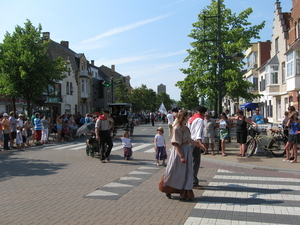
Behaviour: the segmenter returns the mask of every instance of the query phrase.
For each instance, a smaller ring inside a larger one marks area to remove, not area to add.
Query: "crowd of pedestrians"
[[[0,114],[0,142],[1,150],[6,150],[17,149],[24,152],[24,149],[34,145],[40,145],[47,144],[51,141],[60,142],[65,141],[72,140],[77,137],[76,133],[79,127],[86,123],[96,120],[98,116],[91,113],[85,115],[85,117],[79,114],[67,114],[57,115],[56,119],[47,117],[46,115],[38,112],[34,112],[32,116],[24,119],[24,114],[20,113],[17,117],[13,111],[9,113],[4,113]],[[52,136],[52,140],[50,140],[50,135]]]

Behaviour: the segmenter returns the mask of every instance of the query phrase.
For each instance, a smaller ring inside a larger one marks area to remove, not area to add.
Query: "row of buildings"
[[[129,91],[133,90],[130,84],[130,76],[124,76],[115,71],[115,67],[113,64],[110,68],[103,65],[98,67],[94,64],[94,60],[88,61],[83,53],[77,53],[70,49],[68,41],[62,41],[58,43],[50,39],[50,32],[43,32],[43,40],[50,41],[47,53],[52,60],[60,56],[66,61],[68,62],[68,72],[65,73],[66,77],[61,82],[56,84],[53,88],[54,97],[47,96],[46,93],[41,96],[40,100],[33,105],[33,111],[41,111],[52,118],[54,118],[59,114],[67,113],[72,114],[79,113],[83,115],[89,112],[98,112],[107,108],[107,103],[114,103],[116,99],[114,91],[116,87],[116,81],[121,82],[126,85]],[[12,110],[12,99],[1,97],[0,100],[0,112],[8,112]],[[16,100],[16,108],[18,113],[23,112],[28,115],[26,104],[22,98]]]
[[[277,124],[281,123],[285,112],[289,106],[294,106],[296,110],[300,110],[299,106],[300,80],[300,0],[292,0],[292,7],[290,12],[282,12],[281,3],[277,0],[275,4],[274,17],[274,24],[272,34],[272,40],[263,42],[253,43],[252,47],[246,50],[246,60],[247,66],[244,77],[255,85],[250,91],[262,96],[252,101],[252,105],[257,105],[264,116],[270,123]],[[224,107],[229,109],[233,112],[247,103],[247,99],[240,99],[237,101],[225,99],[223,103]]]

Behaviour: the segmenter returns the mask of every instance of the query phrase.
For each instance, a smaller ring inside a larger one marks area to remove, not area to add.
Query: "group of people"
[[[16,119],[15,114],[13,111],[8,114],[4,112],[0,117],[0,142],[3,146],[3,150],[17,149],[23,151],[25,147],[30,147],[30,140],[35,141],[36,144],[44,144],[48,142],[49,126],[50,120],[44,115],[40,115],[39,113],[35,113],[32,118],[27,118],[24,122],[24,115],[20,113]]]
[[[194,198],[193,188],[200,189],[204,189],[199,184],[199,180],[197,176],[200,167],[201,155],[201,151],[205,152],[202,154],[207,154],[209,145],[210,144],[213,151],[215,138],[214,131],[216,127],[215,121],[203,106],[199,106],[193,115],[186,111],[180,111],[176,113],[169,112],[167,116],[169,128],[169,134],[171,138],[172,147],[166,171],[159,183],[159,190],[165,193],[168,198],[172,198],[171,193],[179,193],[182,200],[190,200]],[[240,145],[238,156],[244,156],[247,136],[247,124],[257,125],[255,118],[252,120],[244,116],[243,111],[239,110],[236,117],[228,117],[226,113],[222,113],[219,122],[222,155],[226,157],[225,148],[225,140],[227,140],[229,135],[228,129],[231,125],[231,120],[236,120],[237,132],[236,130],[237,141]],[[214,156],[214,151],[211,152]]]
[[[204,115],[207,110],[204,106],[199,106],[194,114],[191,118],[188,112],[179,110],[179,112],[172,116],[170,116],[171,112],[167,115],[169,127],[169,133],[171,140],[172,147],[171,152],[165,173],[159,183],[159,190],[165,193],[168,198],[172,198],[171,193],[180,193],[180,200],[192,200],[194,197],[193,188],[197,188],[201,189],[204,188],[199,185],[199,181],[197,176],[200,165],[201,157],[201,149],[206,150],[203,141],[204,119]],[[156,146],[156,157],[158,157],[159,148]]]
[[[288,139],[287,143],[285,147],[286,153],[286,157],[283,161],[294,163],[298,162],[297,161],[297,145],[299,141],[300,127],[299,113],[296,111],[294,106],[290,106],[289,105],[288,110],[285,114],[285,118],[283,121],[283,127],[285,134],[288,134]]]
[[[51,133],[54,133],[57,142],[71,140],[76,137],[76,133],[78,128],[82,125],[96,120],[97,116],[90,113],[85,116],[81,116],[79,113],[74,115],[65,113],[60,115],[57,115],[56,119],[50,118],[43,114],[38,112],[34,112],[32,116],[24,119],[24,114],[20,113],[17,117],[13,111],[9,113],[4,113],[0,114],[0,145],[3,146],[3,150],[8,150],[13,149],[24,150],[25,147],[31,147],[30,142],[36,145],[46,144],[49,143],[49,137]]]
[[[245,152],[247,136],[247,123],[255,126],[261,122],[261,117],[263,118],[259,113],[259,109],[257,108],[255,113],[251,119],[245,117],[242,110],[237,111],[237,116],[231,118],[228,110],[220,114],[220,117],[218,125],[215,121],[215,119],[211,118],[211,114],[206,112],[204,122],[204,136],[205,152],[202,154],[208,154],[208,150],[210,145],[212,151],[212,155],[215,155],[214,151],[215,133],[215,129],[219,126],[219,136],[221,144],[221,152],[222,156],[227,156],[225,149],[225,142],[231,142],[230,129],[233,125],[233,121],[236,120],[236,133],[237,143],[240,143],[239,150],[239,154],[236,156],[245,157]]]

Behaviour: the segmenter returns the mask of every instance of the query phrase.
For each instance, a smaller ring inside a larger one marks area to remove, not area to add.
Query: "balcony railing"
[[[81,70],[80,72],[80,76],[88,76],[88,71],[86,70]]]
[[[87,99],[88,97],[88,93],[81,93],[80,97],[83,98]]]

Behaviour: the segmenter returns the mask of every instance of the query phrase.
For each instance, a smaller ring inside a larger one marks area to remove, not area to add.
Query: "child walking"
[[[125,160],[127,160],[131,159],[132,155],[132,145],[129,133],[126,130],[123,135],[123,137],[113,137],[116,138],[121,139],[123,147],[124,152],[124,156]]]
[[[164,132],[162,127],[160,127],[157,129],[157,133],[154,138],[154,142],[156,155],[157,164],[155,165],[160,166],[161,166],[159,160],[162,160],[162,165],[165,166],[166,166],[165,160],[167,159],[166,146],[165,138],[164,138],[163,134]]]
[[[19,151],[23,151],[23,149],[21,147],[22,143],[23,145],[22,131],[22,127],[18,125],[17,127],[16,140],[17,148]]]

